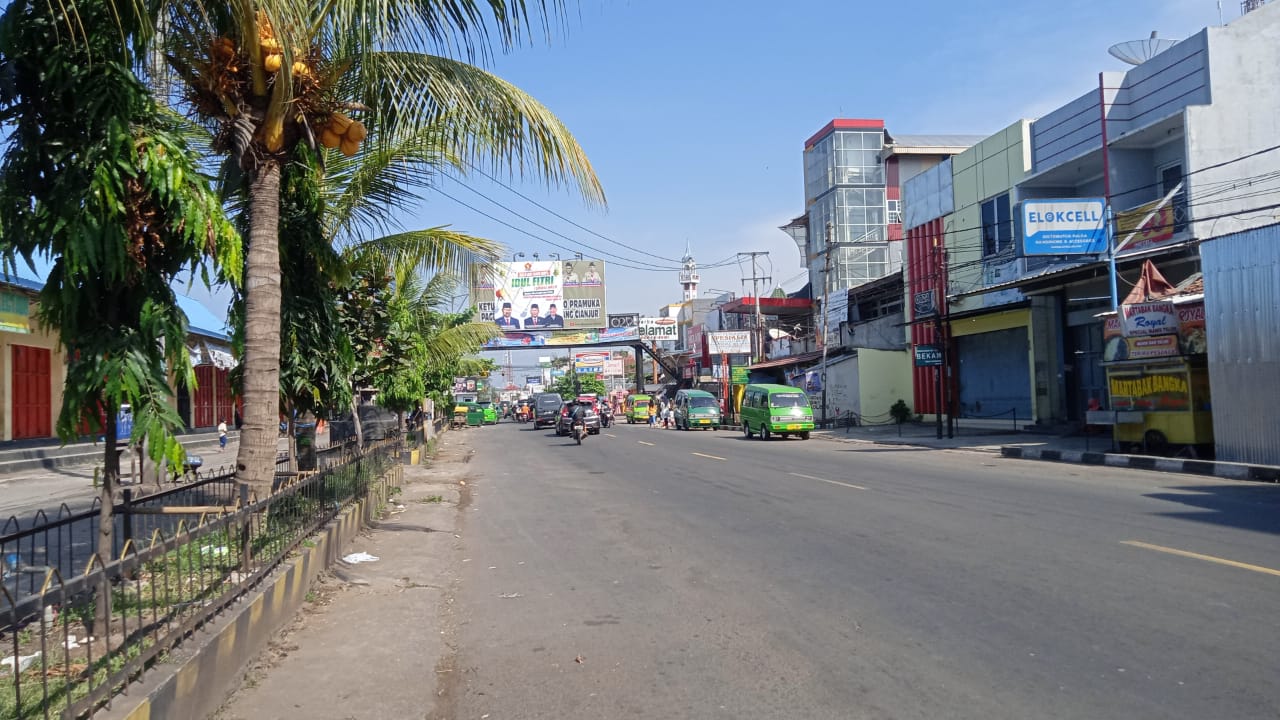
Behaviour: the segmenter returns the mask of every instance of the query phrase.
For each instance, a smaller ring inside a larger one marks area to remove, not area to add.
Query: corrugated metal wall
[[[1280,465],[1280,225],[1272,225],[1207,241],[1201,247],[1205,289],[1206,331],[1208,340],[1212,406],[1217,459],[1229,461]]]

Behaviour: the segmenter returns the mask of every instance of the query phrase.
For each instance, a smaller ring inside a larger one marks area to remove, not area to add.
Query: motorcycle
[[[572,433],[578,445],[582,445],[583,439],[589,434],[584,422],[575,422],[572,427]]]
[[[607,428],[611,426],[613,419],[613,412],[611,408],[607,406],[603,406],[599,414],[602,428]]]

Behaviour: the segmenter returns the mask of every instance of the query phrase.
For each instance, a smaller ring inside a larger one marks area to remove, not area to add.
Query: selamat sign
[[[640,338],[655,341],[679,341],[679,327],[676,318],[640,318],[638,330]]]

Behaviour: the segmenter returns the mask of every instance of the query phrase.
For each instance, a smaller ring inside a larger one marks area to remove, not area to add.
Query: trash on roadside
[[[579,664],[580,664],[584,663],[584,659],[582,655],[577,655],[575,658],[575,662]]]
[[[366,552],[359,552],[357,553],[353,553],[343,557],[343,561],[350,564],[356,564],[366,562],[375,562],[381,559]]]
[[[10,656],[0,660],[0,666],[11,671],[16,664],[18,674],[25,671],[43,654],[37,650],[34,654],[26,656]]]

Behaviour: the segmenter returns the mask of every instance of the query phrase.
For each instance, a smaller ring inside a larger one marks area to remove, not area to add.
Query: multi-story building
[[[834,119],[806,141],[804,152],[805,213],[783,228],[796,241],[816,298],[826,291],[846,290],[895,272],[901,268],[902,247],[901,183],[977,141],[979,137],[945,135],[895,136],[887,133],[883,119]]]
[[[1086,421],[1089,411],[1109,408],[1107,367],[1116,360],[1103,345],[1107,316],[1116,303],[1107,255],[1037,255],[1027,249],[1019,212],[1029,200],[1100,198],[1115,214],[1109,240],[1116,249],[1118,297],[1126,295],[1149,259],[1174,286],[1194,286],[1203,242],[1272,223],[1280,191],[1280,121],[1273,108],[1280,107],[1280,5],[1273,2],[1224,25],[1206,28],[1123,72],[1101,72],[1098,85],[1035,121],[1016,123],[951,161],[949,180],[945,167],[906,186],[908,298],[913,301],[912,321],[927,326],[912,333],[914,344],[943,344],[951,366],[950,411],[978,417],[1010,411],[1043,422]],[[936,407],[926,375],[916,375],[916,406],[927,412]],[[946,337],[931,338],[928,290],[934,290]],[[1211,344],[1213,317],[1205,318]]]

